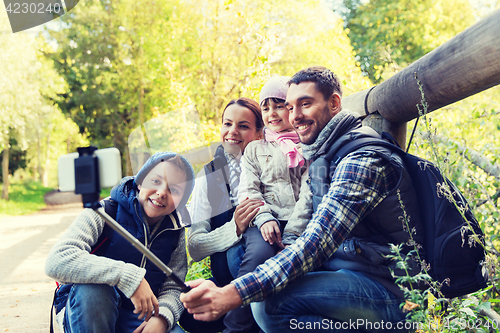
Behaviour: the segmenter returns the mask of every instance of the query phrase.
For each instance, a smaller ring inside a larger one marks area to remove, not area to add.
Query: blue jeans
[[[124,309],[120,307],[120,295],[115,288],[107,285],[99,284],[74,284],[70,290],[65,308],[64,321],[64,327],[65,333],[81,333],[92,332],[97,333],[116,332],[131,333],[144,321],[138,319],[139,314],[134,314],[132,309]],[[177,324],[170,332],[178,333],[184,332]]]
[[[226,251],[228,267],[230,272],[233,277],[233,278],[237,278],[240,267],[243,260],[243,256],[244,256],[246,248],[244,240],[241,240],[241,241],[234,245]]]
[[[405,315],[400,309],[401,300],[391,293],[379,283],[358,272],[346,270],[333,271],[325,271],[308,273],[276,294],[269,297],[263,302],[251,303],[252,311],[257,322],[261,329],[267,333],[302,332],[340,332],[344,333],[363,332],[405,332],[410,331],[404,328],[409,324],[404,321]]]
[[[228,265],[232,275],[234,276],[234,267],[237,263],[239,267],[236,277],[240,277],[249,272],[252,272],[256,267],[275,255],[277,251],[274,247],[264,240],[258,227],[250,227],[243,233],[243,242],[237,244],[227,251]],[[224,322],[226,328],[222,333],[251,333],[260,331],[256,324],[249,306],[239,307],[228,312],[225,317]]]

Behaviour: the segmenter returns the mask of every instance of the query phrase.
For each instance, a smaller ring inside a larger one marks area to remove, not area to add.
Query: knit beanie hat
[[[259,105],[261,105],[264,100],[270,98],[277,98],[281,99],[286,100],[286,96],[288,88],[288,84],[287,83],[290,79],[290,77],[282,76],[273,76],[268,80],[262,88],[260,93],[259,100]]]
[[[160,163],[168,160],[178,155],[184,166],[184,170],[183,170],[186,174],[186,189],[182,199],[179,203],[177,210],[185,206],[190,196],[194,186],[194,182],[195,176],[193,168],[186,158],[183,157],[183,156],[173,152],[157,152],[150,157],[144,164],[135,177],[134,182],[136,186],[141,185],[143,181],[150,171]]]

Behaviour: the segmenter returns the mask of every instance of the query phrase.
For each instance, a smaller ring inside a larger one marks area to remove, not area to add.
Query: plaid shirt
[[[315,212],[304,233],[291,245],[258,267],[253,271],[233,281],[245,305],[251,302],[261,301],[270,295],[283,289],[286,285],[318,267],[327,260],[337,249],[357,223],[369,213],[398,185],[399,175],[389,162],[378,156],[373,152],[352,152],[340,162],[333,176],[330,188]]]

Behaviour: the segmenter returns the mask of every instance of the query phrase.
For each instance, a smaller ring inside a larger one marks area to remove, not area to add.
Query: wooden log
[[[428,106],[428,113],[440,108],[500,84],[500,9],[499,9],[424,56],[379,85],[351,95],[344,97],[342,103],[344,107],[361,114],[379,114],[386,120],[397,126],[417,117],[418,113],[417,105],[421,100],[421,94],[415,78],[415,73],[422,84]]]

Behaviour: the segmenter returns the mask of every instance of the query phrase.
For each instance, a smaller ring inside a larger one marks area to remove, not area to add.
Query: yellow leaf
[[[430,309],[434,309],[435,305],[435,301],[436,299],[432,293],[429,293],[428,296],[428,308]]]

